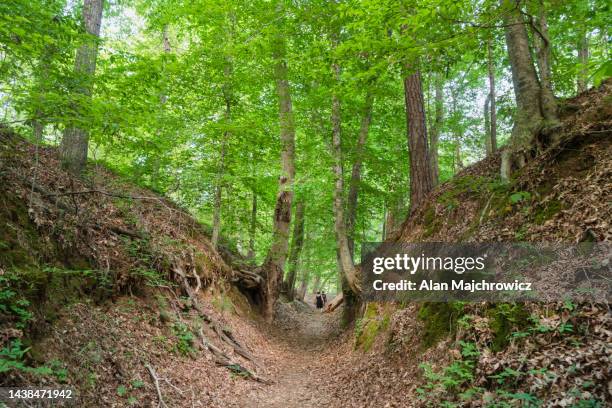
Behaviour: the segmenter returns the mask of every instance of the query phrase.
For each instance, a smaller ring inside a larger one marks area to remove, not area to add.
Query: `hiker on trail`
[[[321,296],[322,296],[323,305],[325,305],[327,302],[327,297],[325,291],[323,291]]]
[[[323,298],[320,291],[317,291],[316,296],[316,308],[318,309],[322,309],[323,305]]]

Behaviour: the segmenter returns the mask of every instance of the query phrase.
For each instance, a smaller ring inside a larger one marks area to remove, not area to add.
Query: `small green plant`
[[[24,362],[24,356],[30,349],[30,347],[24,347],[20,339],[15,339],[10,342],[1,349],[0,350],[0,374],[13,370],[40,375],[49,375],[53,374],[53,369],[47,366],[33,367],[27,366]]]
[[[474,378],[474,371],[477,357],[481,355],[475,343],[460,341],[461,351],[462,358],[453,362],[448,366],[437,372],[433,370],[431,365],[423,363],[419,367],[423,370],[427,383],[422,387],[417,389],[418,397],[423,401],[432,401],[432,394],[442,401],[445,395],[456,393],[467,384],[470,384]],[[465,398],[476,393],[477,389],[473,389],[468,393],[464,392],[460,394]]]
[[[515,383],[525,373],[513,369],[506,366],[501,373],[489,376],[489,378],[496,380],[497,383],[501,385],[505,384],[508,379],[512,380]]]
[[[132,380],[131,384],[132,388],[136,389],[144,387],[145,383],[142,381],[138,379],[134,380]]]
[[[510,201],[512,204],[516,204],[522,201],[526,201],[530,199],[531,198],[531,194],[529,192],[525,191],[519,191],[510,195]]]
[[[122,397],[126,395],[127,393],[127,389],[124,385],[120,385],[117,389],[116,391],[118,396]]]
[[[177,351],[184,355],[191,355],[195,354],[194,341],[194,335],[186,324],[178,322],[173,325],[173,330],[176,337],[177,341],[176,347]]]

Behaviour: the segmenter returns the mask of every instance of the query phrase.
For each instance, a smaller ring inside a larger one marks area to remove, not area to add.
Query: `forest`
[[[607,302],[372,302],[365,298],[363,257],[371,243],[555,242],[603,244],[608,252],[584,265],[567,264],[571,273],[612,278],[612,226],[612,62],[610,58],[611,5],[602,0],[226,0],[3,0],[0,4],[0,406],[163,407],[299,407],[317,404],[333,407],[605,407],[612,401],[612,315]],[[14,398],[7,393],[31,387],[74,391],[75,398]],[[317,305],[322,291],[328,298]]]

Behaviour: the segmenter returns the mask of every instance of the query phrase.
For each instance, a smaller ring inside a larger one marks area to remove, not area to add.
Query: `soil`
[[[333,346],[331,342],[339,333],[338,314],[323,314],[315,309],[296,308],[291,304],[279,304],[277,314],[279,320],[278,325],[274,328],[270,339],[271,345],[277,352],[275,357],[271,364],[277,373],[273,384],[254,387],[246,392],[240,400],[239,405],[245,407],[284,408],[289,407],[316,406],[329,406],[330,398],[329,391],[321,387],[321,383],[329,378],[329,366],[322,361],[323,352],[330,350]]]

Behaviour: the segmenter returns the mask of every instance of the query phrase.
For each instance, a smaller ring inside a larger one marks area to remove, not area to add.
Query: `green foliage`
[[[493,340],[491,345],[491,349],[496,352],[501,350],[507,346],[511,338],[517,338],[513,335],[513,331],[525,327],[528,323],[529,314],[525,310],[523,305],[519,303],[501,303],[496,305],[487,312],[490,317],[490,326],[493,332]]]
[[[416,389],[420,400],[425,402],[429,406],[433,406],[435,400],[444,401],[444,396],[448,394],[457,392],[464,385],[472,381],[474,377],[475,362],[480,353],[474,343],[461,341],[460,344],[462,358],[453,362],[449,365],[438,371],[434,371],[431,365],[423,363],[419,367],[424,371],[424,377],[427,381],[422,388]],[[472,389],[462,394],[465,397],[473,395],[476,391]]]
[[[180,354],[192,356],[196,354],[196,349],[194,348],[195,342],[194,343],[195,337],[189,326],[180,322],[176,322],[172,327],[175,336],[177,340],[175,348]]]
[[[519,191],[510,195],[510,201],[512,204],[516,204],[520,202],[529,200],[531,198],[531,194],[529,192],[525,191]]]

